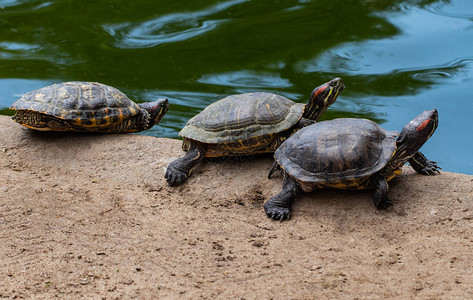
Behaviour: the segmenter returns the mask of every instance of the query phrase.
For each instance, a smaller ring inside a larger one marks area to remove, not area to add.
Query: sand
[[[265,177],[272,163],[270,156],[242,162],[203,163],[182,187],[168,187],[163,177],[167,164],[184,154],[179,140],[136,135],[108,135],[49,133],[33,132],[13,122],[9,117],[0,116],[0,298],[75,299],[82,297],[92,299],[151,299],[174,298],[187,299],[206,298],[229,299],[315,299],[323,298],[362,299],[372,298],[464,299],[473,297],[473,176],[444,172],[436,176],[421,176],[405,165],[403,174],[392,180],[390,194],[396,205],[384,211],[376,211],[371,200],[371,191],[322,190],[301,194],[295,202],[290,221],[274,222],[265,216],[262,204],[281,189],[281,176]]]

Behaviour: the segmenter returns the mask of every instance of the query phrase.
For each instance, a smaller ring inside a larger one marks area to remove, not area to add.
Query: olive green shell
[[[270,93],[259,92],[234,95],[224,98],[208,106],[200,113],[189,120],[184,128],[180,131],[179,135],[189,139],[195,140],[204,143],[216,144],[221,143],[229,143],[253,139],[267,135],[272,135],[290,128],[294,125],[301,119],[305,105],[296,103],[282,96]]]
[[[140,113],[141,109],[138,105],[117,89],[103,84],[92,82],[66,82],[64,83],[54,84],[28,93],[12,104],[11,108],[19,111],[23,111],[27,113],[40,113],[55,117],[69,122],[74,126],[78,128],[91,129],[98,127],[105,127],[112,126],[121,122]]]
[[[396,150],[396,140],[397,132],[388,132],[372,121],[365,119],[342,118],[329,121],[320,122],[301,129],[284,142],[275,153],[275,159],[288,175],[295,179],[306,192],[318,187],[351,188],[365,188],[368,183],[366,179],[382,169],[391,159]]]

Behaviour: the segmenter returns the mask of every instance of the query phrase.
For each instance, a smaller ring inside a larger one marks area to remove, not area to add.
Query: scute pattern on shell
[[[397,132],[388,132],[372,121],[364,119],[356,119],[344,118],[321,122],[302,128],[280,146],[275,153],[275,159],[287,173],[305,186],[305,190],[311,190],[307,187],[311,185],[319,185],[332,186],[351,182],[352,187],[347,186],[347,188],[353,188],[357,181],[366,178],[382,169],[390,160],[396,149],[396,140]]]
[[[249,139],[266,134],[274,134],[290,128],[299,121],[303,114],[304,104],[296,103],[282,96],[270,93],[258,92],[256,93],[251,93],[228,96],[206,107],[202,112],[190,119],[186,125],[179,134],[184,137],[206,143],[226,143]]]
[[[140,107],[134,102],[129,99],[125,94],[114,88],[103,84],[92,82],[80,82],[74,81],[55,84],[27,93],[20,99],[13,103],[11,108],[17,110],[22,110],[33,111],[53,116],[70,122],[79,126],[89,125],[90,126],[106,126],[114,124],[139,113]]]

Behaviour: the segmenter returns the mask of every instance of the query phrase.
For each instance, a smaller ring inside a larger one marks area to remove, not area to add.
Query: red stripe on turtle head
[[[429,123],[431,121],[430,117],[429,119],[423,121],[416,129],[416,131],[420,131],[424,129]]]
[[[328,86],[328,84],[325,84],[321,86],[314,92],[313,97],[314,98],[319,94],[325,90]]]

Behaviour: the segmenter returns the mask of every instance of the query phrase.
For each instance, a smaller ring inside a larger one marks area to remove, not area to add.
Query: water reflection
[[[421,9],[412,6],[406,7],[401,11],[378,13],[389,19],[393,25],[402,29],[402,33],[391,37],[343,43],[308,60],[299,61],[296,67],[302,72],[315,72],[322,69],[331,72],[340,71],[350,76],[355,83],[356,88],[363,84],[363,90],[372,94],[385,95],[408,95],[417,93],[424,89],[429,89],[435,84],[445,84],[459,76],[467,76],[470,70],[466,69],[471,62],[473,45],[473,32],[469,29],[472,21],[463,19],[455,19],[431,13],[431,9]],[[439,5],[434,11],[441,11]],[[461,40],[461,48],[457,42]]]
[[[5,108],[27,91],[56,82],[72,80],[97,81],[114,86],[137,101],[150,101],[160,96],[169,97],[171,108],[161,123],[145,134],[175,138],[188,119],[211,103],[230,94],[257,91],[273,92],[304,103],[314,87],[336,76],[342,77],[348,87],[322,118],[365,117],[376,121],[389,130],[398,130],[422,110],[437,108],[440,114],[440,126],[435,135],[425,146],[428,157],[434,157],[448,170],[473,173],[471,156],[457,149],[471,149],[473,144],[463,136],[473,130],[470,120],[473,109],[471,86],[473,79],[473,2],[465,0],[438,1],[432,0],[349,0],[285,0],[281,1],[205,0],[183,3],[168,0],[146,1],[85,2],[77,0],[45,2],[37,0],[0,0],[0,108]]]

